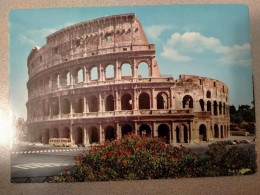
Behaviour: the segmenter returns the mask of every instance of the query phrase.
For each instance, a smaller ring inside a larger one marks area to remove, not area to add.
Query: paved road
[[[17,178],[24,177],[19,180],[23,182],[24,178],[29,177],[43,177],[56,175],[62,171],[66,168],[70,168],[74,166],[74,156],[77,154],[82,152],[88,148],[61,148],[38,146],[21,146],[19,147],[14,147],[11,152],[11,178]],[[20,182],[17,179],[16,182]]]

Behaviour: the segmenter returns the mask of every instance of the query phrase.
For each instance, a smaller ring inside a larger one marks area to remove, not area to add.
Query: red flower
[[[70,176],[69,174],[67,177],[68,180],[71,180],[72,178],[71,174]]]
[[[124,167],[128,166],[127,165],[127,161],[123,160],[125,161],[122,162]]]
[[[118,178],[119,181],[123,181],[123,178]]]
[[[67,168],[65,168],[64,171],[67,172],[70,170]]]
[[[157,158],[158,154],[156,153],[152,154],[153,159],[154,158]]]

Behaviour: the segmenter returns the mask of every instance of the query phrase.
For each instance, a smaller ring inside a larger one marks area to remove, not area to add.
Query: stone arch
[[[211,112],[211,101],[207,101],[207,112]]]
[[[109,66],[108,64],[105,68],[105,79],[108,80],[114,80],[115,78],[115,70],[114,65],[110,64]]]
[[[53,128],[50,133],[50,137],[53,138],[59,138],[59,132],[58,128]]]
[[[114,99],[113,95],[109,95],[106,97],[105,104],[105,111],[114,111]]]
[[[211,98],[211,93],[212,92],[208,91],[206,93],[206,98]]]
[[[221,134],[221,138],[224,138],[224,134],[223,125],[221,125],[220,130]]]
[[[50,135],[50,130],[47,128],[43,131],[42,136],[42,143],[44,144],[48,144],[49,143]]]
[[[68,99],[66,98],[65,97],[62,101],[62,108],[61,106],[62,109],[61,110],[63,114],[69,114],[70,112],[70,103]]]
[[[162,92],[160,93],[158,93],[157,98],[157,109],[168,109],[168,97],[166,93]]]
[[[181,124],[183,125],[183,130],[184,142],[187,143],[189,142],[189,131],[186,125],[185,124]]]
[[[223,114],[226,115],[226,105],[227,104],[223,103]]]
[[[132,132],[133,130],[132,126],[128,124],[124,124],[126,125],[123,125],[121,129],[121,134],[123,138],[124,135],[128,135],[127,134]]]
[[[219,115],[223,114],[222,113],[222,104],[223,103],[219,102]]]
[[[76,145],[80,145],[83,144],[84,140],[84,132],[82,128],[80,127],[76,127],[78,128],[74,129],[73,137]]]
[[[77,83],[83,83],[83,70],[81,67],[77,72],[77,80],[76,78]]]
[[[203,124],[202,123],[199,127],[199,137],[201,141],[207,141],[207,130],[205,125]]]
[[[151,135],[151,130],[150,126],[146,124],[142,124],[139,128],[139,133],[141,136],[146,135]]]
[[[144,92],[142,92],[139,96],[139,109],[150,109],[150,97],[148,93]]]
[[[98,112],[98,107],[99,103],[98,105],[98,100],[96,96],[92,95],[91,97],[90,95],[89,102],[89,112]]]
[[[62,138],[70,138],[70,130],[67,126],[63,128],[61,135]]]
[[[59,103],[58,98],[56,98],[52,100],[51,108],[52,112],[52,115],[58,115],[59,113]]]
[[[128,93],[127,93],[123,95],[121,99],[121,110],[132,110],[132,98],[130,94]]]
[[[145,61],[141,61],[138,65],[138,78],[149,78],[150,74],[149,73],[149,63],[148,63]]]
[[[160,124],[158,127],[158,137],[162,137],[165,138],[165,142],[168,143],[170,142],[170,133],[169,126],[165,124]]]
[[[89,129],[89,136],[90,140],[89,138],[90,144],[94,143],[98,143],[99,141],[98,129],[94,126],[91,126]]]
[[[60,74],[56,73],[55,72],[53,79],[53,85],[55,88],[59,88],[60,86]]]
[[[183,108],[193,108],[193,98],[189,95],[185,95],[183,98]]]
[[[50,86],[50,76],[46,76],[48,77],[45,77],[44,82],[44,87],[46,90],[50,90],[51,89]]]
[[[219,128],[217,124],[215,124],[214,127],[214,138],[219,138]]]
[[[199,101],[201,109],[201,111],[204,111],[204,101],[205,100],[201,99]]]
[[[77,98],[75,101],[75,113],[83,113],[83,102],[82,98]]]
[[[71,83],[71,73],[69,70],[66,74],[66,86],[69,86]]]
[[[97,81],[99,77],[98,70],[99,69],[95,66],[91,68],[90,73],[90,80],[93,81]]]
[[[214,101],[213,109],[214,111],[214,115],[217,115],[218,112],[217,111],[218,106],[216,101]]]
[[[127,80],[132,79],[132,68],[130,64],[128,63],[124,63],[123,65],[122,63],[121,70],[121,79],[123,80]]]
[[[107,140],[111,141],[115,139],[115,129],[111,126],[107,126],[105,129],[105,140]]]
[[[38,84],[38,88],[39,92],[42,92],[44,88],[43,80],[41,79],[40,79]]]

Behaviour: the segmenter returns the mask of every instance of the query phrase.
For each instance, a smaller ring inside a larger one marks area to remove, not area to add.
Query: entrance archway
[[[207,141],[207,137],[206,126],[203,124],[201,124],[199,128],[199,136],[200,140],[205,141]]]
[[[106,126],[105,133],[105,140],[109,140],[110,141],[115,139],[115,131],[113,127],[112,126],[108,126],[107,128]]]
[[[214,127],[214,138],[219,138],[219,129],[217,124],[215,124]]]
[[[49,142],[50,137],[49,133],[49,129],[47,129],[49,128],[45,129],[42,135],[42,143],[44,144],[48,144]]]
[[[128,124],[126,124],[122,126],[121,130],[122,138],[124,135],[128,135],[127,134],[132,132],[132,127]]]
[[[78,128],[74,130],[74,140],[76,145],[84,144],[83,143],[84,132],[83,129],[80,127],[78,127]]]
[[[90,137],[89,135],[90,139],[90,144],[94,143],[98,143],[99,142],[98,137],[99,139],[98,132],[98,131],[96,127],[93,126],[89,128]]]
[[[151,135],[151,130],[149,126],[150,125],[144,124],[142,124],[139,129],[139,133],[141,136],[146,135]]]
[[[168,125],[164,124],[160,124],[158,127],[158,137],[160,137],[164,138],[166,143],[169,143],[170,141],[170,136],[169,129]]]
[[[70,129],[68,127],[64,127],[62,133],[61,137],[64,138],[70,138]]]

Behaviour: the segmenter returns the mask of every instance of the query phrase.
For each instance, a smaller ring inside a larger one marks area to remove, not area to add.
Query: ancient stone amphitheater
[[[47,144],[49,139],[58,137],[71,138],[73,145],[86,145],[101,143],[108,139],[119,139],[129,132],[144,135],[150,134],[156,137],[165,137],[167,142],[172,144],[179,143],[188,143],[220,139],[228,136],[230,129],[228,87],[222,82],[210,78],[188,75],[180,75],[179,79],[175,80],[171,76],[167,77],[161,76],[155,54],[156,50],[154,44],[149,44],[141,24],[134,14],[125,14],[105,17],[83,22],[60,30],[48,36],[46,44],[42,48],[34,47],[30,53],[27,60],[29,79],[27,85],[28,90],[27,115],[27,123],[32,140]],[[142,75],[141,67],[146,69],[148,75]]]

